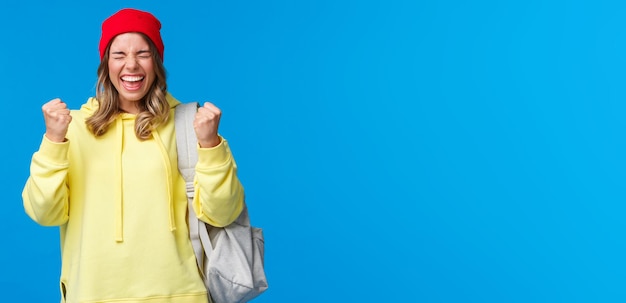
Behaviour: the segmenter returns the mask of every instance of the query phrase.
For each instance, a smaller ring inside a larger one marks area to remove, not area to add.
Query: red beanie
[[[125,8],[107,18],[102,24],[102,33],[99,45],[100,57],[102,59],[109,43],[114,37],[120,34],[130,32],[138,32],[147,35],[156,47],[162,60],[163,58],[164,46],[160,34],[161,24],[159,20],[151,14],[147,12],[129,8]]]

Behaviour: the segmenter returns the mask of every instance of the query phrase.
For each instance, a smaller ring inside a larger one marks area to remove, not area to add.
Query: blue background
[[[254,302],[625,302],[625,154],[626,6],[622,1],[449,1],[327,1],[121,1],[77,2],[75,1],[6,1],[0,11],[0,86],[3,108],[0,114],[5,159],[2,189],[4,196],[0,292],[23,302],[57,302],[60,265],[58,228],[38,226],[24,214],[21,197],[31,155],[38,147],[44,128],[40,105],[58,96],[75,109],[94,93],[101,21],[122,7],[133,7],[150,11],[162,21],[170,92],[183,101],[212,101],[224,111],[220,131],[230,141],[246,191],[253,224],[265,229],[266,269],[271,288]]]

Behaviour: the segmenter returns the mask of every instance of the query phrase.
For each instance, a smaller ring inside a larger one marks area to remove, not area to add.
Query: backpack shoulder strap
[[[175,130],[177,146],[178,169],[186,182],[186,190],[188,201],[188,221],[190,238],[199,269],[203,269],[204,265],[204,250],[202,244],[202,238],[208,237],[206,230],[203,226],[203,224],[196,216],[193,209],[195,166],[198,158],[197,151],[197,140],[195,132],[193,128],[193,123],[198,107],[198,102],[180,103],[175,108]],[[205,279],[204,273],[201,271]]]
[[[198,158],[197,151],[197,139],[193,127],[193,123],[198,106],[198,102],[191,102],[187,103],[181,103],[175,107],[175,128],[178,156],[178,166],[181,173],[186,182],[193,182],[195,171],[195,166]]]

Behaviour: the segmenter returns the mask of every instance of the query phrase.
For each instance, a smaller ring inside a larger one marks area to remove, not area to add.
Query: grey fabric
[[[247,302],[258,296],[268,288],[264,267],[264,239],[262,229],[251,226],[246,203],[240,216],[231,224],[222,228],[215,227],[198,219],[192,207],[194,188],[193,184],[197,159],[197,141],[193,127],[193,120],[198,107],[198,102],[180,103],[175,109],[175,121],[179,169],[187,184],[187,194],[189,205],[189,211],[188,220],[191,240],[198,265],[210,295],[209,299],[216,303],[240,303]]]

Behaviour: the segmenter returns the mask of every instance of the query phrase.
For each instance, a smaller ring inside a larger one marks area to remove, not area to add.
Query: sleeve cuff
[[[224,138],[220,136],[221,142],[216,146],[209,148],[201,148],[198,144],[198,165],[201,167],[216,167],[221,166],[227,163],[231,157],[231,152],[227,142]]]
[[[60,142],[54,142],[50,140],[44,135],[38,152],[41,156],[45,158],[54,163],[63,164],[67,163],[68,161],[69,141]]]

